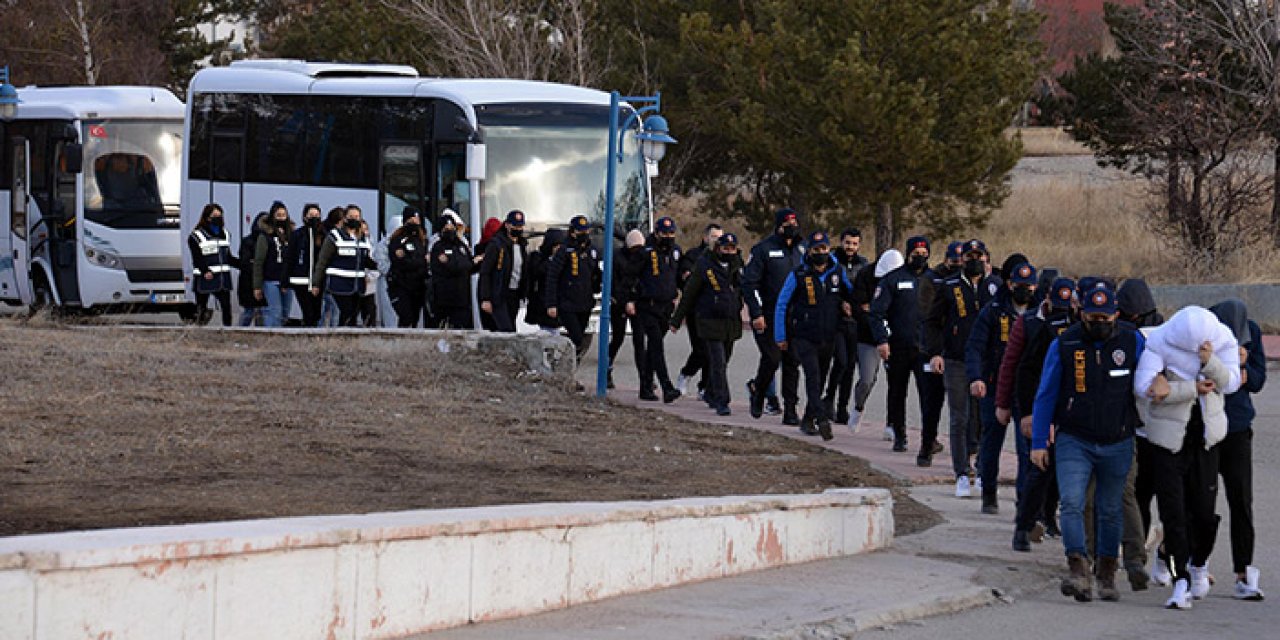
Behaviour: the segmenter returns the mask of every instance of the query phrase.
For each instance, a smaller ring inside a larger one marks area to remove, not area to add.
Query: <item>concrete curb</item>
[[[751,636],[749,640],[837,640],[849,638],[873,629],[884,628],[910,621],[941,615],[946,615],[993,604],[999,600],[988,587],[974,586],[943,596],[935,596],[894,606],[868,610],[851,616],[843,616],[820,622],[802,625],[789,629],[758,636]]]
[[[622,595],[888,547],[893,539],[892,496],[884,489],[838,489],[815,495],[721,497],[648,502],[542,504],[281,519],[24,536],[0,539],[0,637],[9,640],[82,637],[150,640],[268,638],[279,640],[323,638],[366,639],[396,638],[482,621],[511,618]]]

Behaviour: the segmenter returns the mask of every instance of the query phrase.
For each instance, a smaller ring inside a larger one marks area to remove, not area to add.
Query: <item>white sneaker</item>
[[[689,378],[683,374],[679,374],[676,382],[675,386],[682,396],[687,395],[687,389]]]
[[[1199,567],[1192,565],[1188,565],[1188,570],[1190,577],[1190,592],[1193,598],[1197,600],[1202,599],[1209,593],[1211,587],[1207,567]]]
[[[1258,587],[1259,575],[1259,571],[1256,567],[1250,566],[1246,568],[1246,581],[1237,581],[1235,584],[1235,589],[1233,597],[1240,600],[1257,601],[1264,601],[1264,594]]]
[[[889,442],[895,441],[896,436],[894,429],[890,426],[886,426],[883,433],[883,440]]]
[[[968,476],[959,476],[956,481],[956,487],[955,494],[957,498],[967,498],[971,497],[971,493],[970,482]]]
[[[1185,578],[1180,578],[1174,586],[1173,593],[1171,597],[1165,602],[1165,608],[1169,609],[1188,610],[1192,608],[1192,598],[1189,591],[1188,582]]]
[[[850,412],[848,426],[850,433],[856,435],[859,430],[859,425],[861,416],[861,412],[855,409]]]
[[[976,476],[973,484],[975,492],[981,494],[983,488],[983,484],[980,476]]]
[[[1169,569],[1167,561],[1162,561],[1158,555],[1153,555],[1153,565],[1150,574],[1152,582],[1159,586],[1169,586],[1172,582],[1172,575]]]

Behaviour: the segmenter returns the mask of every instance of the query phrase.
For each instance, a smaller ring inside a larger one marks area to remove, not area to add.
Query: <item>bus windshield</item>
[[[132,229],[177,227],[181,181],[182,125],[181,121],[130,121],[107,120],[84,123],[84,206],[86,219],[111,227]]]
[[[487,164],[482,203],[485,216],[500,217],[512,208],[524,211],[530,223],[537,226],[564,225],[573,215],[584,214],[599,224],[604,218],[608,117],[608,107],[552,104],[524,104],[520,105],[489,105],[476,111],[485,136]],[[647,176],[636,144],[628,135],[623,160],[618,169],[615,193],[617,227],[624,229],[646,225],[648,206]]]

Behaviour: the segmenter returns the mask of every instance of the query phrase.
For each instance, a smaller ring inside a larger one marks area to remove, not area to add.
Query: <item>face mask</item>
[[[667,250],[674,246],[674,239],[665,237],[659,237],[657,245],[660,249]]]
[[[523,235],[523,229],[516,228],[514,229],[509,229],[508,232],[509,236],[513,239],[520,239]]]
[[[919,272],[927,267],[928,257],[921,255],[914,255],[910,257],[908,264],[910,269],[914,272]]]
[[[218,218],[216,219],[211,218],[209,221],[209,229],[215,234],[220,234],[222,230],[222,219]]]
[[[353,219],[349,219],[345,221],[344,226],[349,229],[354,231],[361,229],[361,221]]]
[[[985,273],[985,264],[979,259],[969,259],[964,262],[964,274],[971,278],[980,276]]]
[[[719,259],[722,264],[727,264],[732,258],[736,254],[732,253],[728,253],[722,252],[718,254]]]
[[[420,226],[417,222],[405,222],[404,225],[408,231],[417,231]]]
[[[310,217],[305,220],[305,224],[309,227],[314,228],[320,224],[320,218],[316,217]]]
[[[274,223],[277,228],[285,228],[288,224],[288,220],[275,220]]]
[[[1106,321],[1100,321],[1096,322],[1085,322],[1085,332],[1087,337],[1094,342],[1104,342],[1110,339],[1114,333],[1116,324],[1114,322]]]
[[[457,230],[443,230],[441,233],[441,238],[448,241],[455,241],[457,238]]]
[[[1028,305],[1034,298],[1034,293],[1029,288],[1023,287],[1015,287],[1012,291],[1012,297],[1015,303],[1022,305]]]
[[[591,244],[590,235],[584,234],[575,236],[575,241],[578,247],[583,248],[588,248]]]
[[[829,254],[811,253],[807,257],[809,263],[815,267],[827,264],[829,260]]]
[[[799,228],[796,226],[786,226],[782,228],[782,235],[785,237],[783,238],[792,239],[796,238],[799,234]]]

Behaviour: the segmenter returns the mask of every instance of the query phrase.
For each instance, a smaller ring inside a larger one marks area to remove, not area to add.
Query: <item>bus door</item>
[[[409,205],[428,217],[431,213],[424,200],[424,180],[423,147],[421,143],[410,141],[384,141],[380,144],[379,163],[379,203],[377,239],[386,237],[399,226],[404,208]],[[433,225],[429,231],[437,231]],[[423,221],[432,224],[429,220]]]
[[[466,145],[459,143],[439,143],[435,144],[433,197],[436,213],[440,213],[447,207],[457,212],[465,223],[470,224],[470,184],[466,178]]]
[[[0,232],[0,297],[27,304],[31,302],[29,279],[28,213],[31,205],[29,190],[30,181],[29,144],[25,138],[13,137],[4,151],[10,160],[8,182],[11,188],[5,202],[0,205],[0,223],[4,224]]]
[[[215,132],[212,138],[210,165],[211,171],[210,202],[219,204],[223,209],[227,235],[231,239],[233,252],[239,252],[239,238],[246,237],[251,230],[253,212],[245,211],[243,199],[244,154],[244,136],[240,133],[231,134]]]

